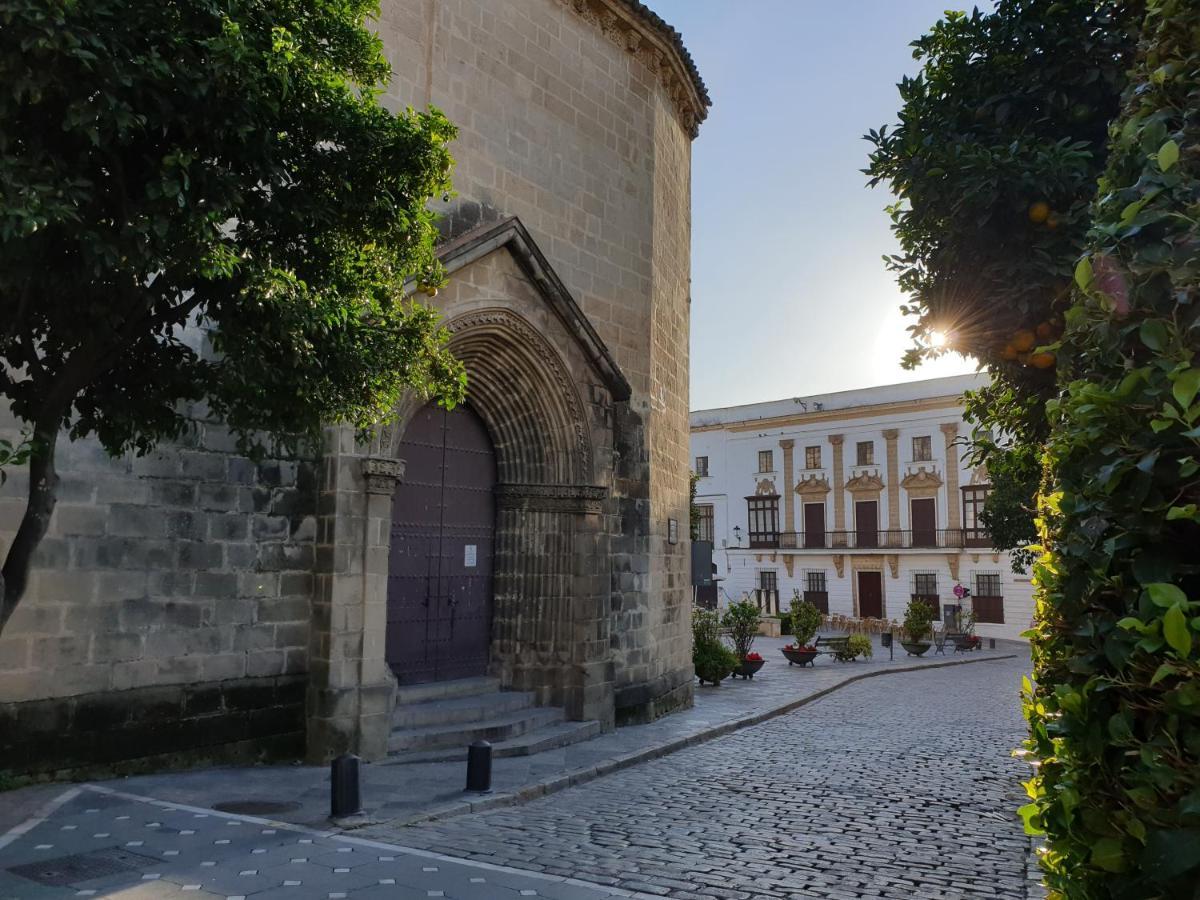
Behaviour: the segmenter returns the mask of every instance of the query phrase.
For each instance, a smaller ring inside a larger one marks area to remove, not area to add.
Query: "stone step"
[[[465,696],[397,706],[392,717],[393,728],[408,729],[473,722],[479,722],[534,706],[534,694],[530,692],[499,692]]]
[[[389,752],[408,750],[433,750],[458,747],[464,748],[476,740],[486,740],[493,743],[514,739],[538,728],[563,721],[565,716],[562,710],[557,708],[536,707],[509,713],[482,721],[414,728],[394,729],[389,740]]]
[[[396,702],[398,706],[415,704],[438,700],[445,700],[467,696],[475,696],[498,692],[500,688],[499,679],[492,677],[478,677],[472,678],[400,686],[397,690]]]
[[[493,743],[493,757],[497,758],[527,756],[585,741],[602,733],[600,723],[594,720],[578,722],[561,722],[542,727],[514,739]],[[401,751],[390,754],[387,760],[387,764],[412,764],[455,761],[464,761],[467,757],[467,747],[454,747],[437,750],[411,751]]]

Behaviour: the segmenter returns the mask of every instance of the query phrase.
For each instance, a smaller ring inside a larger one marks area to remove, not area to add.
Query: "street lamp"
[[[733,529],[734,535],[737,542],[739,549],[741,542],[741,531],[740,526],[735,525]]]

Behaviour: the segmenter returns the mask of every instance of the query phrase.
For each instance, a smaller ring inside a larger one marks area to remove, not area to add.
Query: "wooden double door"
[[[489,662],[493,599],[496,466],[493,446],[484,422],[467,405],[450,412],[430,403],[418,413],[406,430],[398,455],[406,461],[406,472],[394,499],[389,560],[386,659],[402,684],[485,675]]]
[[[856,575],[857,582],[858,614],[860,618],[875,618],[882,619],[884,615],[883,576],[882,571],[858,571]]]

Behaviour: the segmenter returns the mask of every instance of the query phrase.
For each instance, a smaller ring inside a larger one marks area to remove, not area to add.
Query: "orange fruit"
[[[1044,352],[1033,354],[1030,358],[1030,364],[1039,369],[1046,369],[1055,365],[1056,358],[1054,353]]]
[[[1046,321],[1039,324],[1036,328],[1036,336],[1043,341],[1049,340],[1053,336],[1054,330],[1050,322]]]
[[[1016,332],[1011,341],[1012,346],[1019,352],[1025,352],[1030,350],[1035,346],[1037,339],[1035,333],[1027,329],[1023,329]]]
[[[1010,343],[1006,343],[1002,349],[1000,354],[1002,359],[1010,361],[1017,359],[1018,352],[1014,346]]]
[[[1048,203],[1039,200],[1030,205],[1028,212],[1028,216],[1031,222],[1038,224],[1045,223],[1051,212]]]
[[[1045,222],[1046,229],[1053,230],[1058,228],[1061,223],[1061,218],[1055,213],[1050,213]]]

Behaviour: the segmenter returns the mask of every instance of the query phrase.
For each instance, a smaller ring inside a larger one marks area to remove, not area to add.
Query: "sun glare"
[[[932,331],[929,336],[929,340],[932,347],[939,348],[945,347],[948,340],[948,336],[945,332],[939,331]]]

